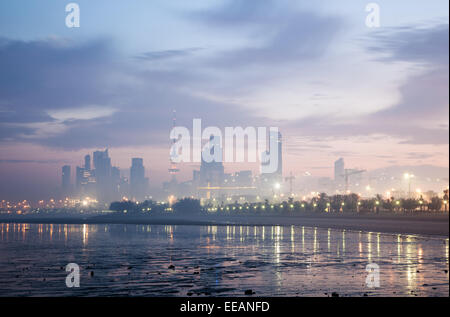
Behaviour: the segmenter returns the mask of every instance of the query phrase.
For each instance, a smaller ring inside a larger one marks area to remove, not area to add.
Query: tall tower
[[[282,135],[279,131],[277,134],[272,137],[277,137],[277,142],[278,160],[277,172],[281,178],[282,176],[283,159],[282,154]]]
[[[86,156],[85,154],[84,161],[85,159],[84,168],[88,171],[92,170],[91,169],[91,158],[89,154],[87,154]]]
[[[132,197],[138,200],[142,200],[147,192],[148,181],[145,177],[145,169],[143,163],[143,158],[132,158],[132,165],[130,169],[130,185]]]
[[[179,155],[172,149],[170,153],[169,162],[170,160],[170,168],[168,169],[169,173],[171,176],[171,182],[176,183],[176,175],[178,174],[179,170],[177,163],[174,159]],[[173,110],[172,127],[173,128],[177,127],[176,126],[176,110]],[[171,141],[171,147],[175,144],[177,140],[176,138],[173,138],[169,141]]]
[[[343,184],[344,180],[345,166],[344,160],[343,158],[339,158],[334,164],[334,179],[337,184]]]
[[[111,182],[111,159],[108,153],[108,148],[103,151],[95,151],[93,154],[93,161],[95,169],[95,173],[97,192],[97,199],[101,202],[105,202],[109,203],[112,199],[113,186]]]
[[[64,194],[68,194],[71,184],[71,167],[68,165],[66,165],[62,167],[62,187],[64,191]]]

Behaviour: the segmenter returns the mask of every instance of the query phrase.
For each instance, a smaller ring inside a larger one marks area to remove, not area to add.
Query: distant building
[[[343,158],[339,158],[334,164],[334,179],[336,183],[336,185],[340,185],[344,184],[345,180],[345,165],[344,160]]]
[[[69,195],[71,190],[71,167],[68,165],[66,165],[62,167],[62,184],[63,194],[65,195]]]
[[[112,190],[112,194],[114,198],[118,198],[120,194],[120,182],[121,184],[120,169],[117,167],[111,167],[111,183],[113,186]]]
[[[113,185],[111,181],[111,159],[109,158],[108,149],[104,151],[95,151],[93,154],[93,160],[95,169],[95,173],[97,192],[97,201],[109,203],[114,199],[113,194]]]
[[[148,179],[145,178],[145,169],[143,163],[143,158],[132,158],[132,165],[130,169],[130,187],[132,199],[133,198],[137,200],[142,200],[145,196],[147,192],[148,186]]]
[[[86,155],[84,159],[85,161],[84,168],[88,171],[92,170],[91,169],[91,158],[89,154],[87,155]]]
[[[273,138],[277,138],[276,142],[277,146],[278,156],[278,165],[276,173],[281,177],[282,177],[283,171],[283,164],[282,145],[282,136],[280,132],[276,133],[271,133],[270,137]]]

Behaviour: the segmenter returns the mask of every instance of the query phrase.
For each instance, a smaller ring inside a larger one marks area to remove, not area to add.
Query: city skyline
[[[168,157],[173,108],[177,110],[177,125],[189,126],[193,118],[202,118],[207,126],[278,126],[283,133],[284,144],[283,163],[284,176],[310,173],[317,177],[333,177],[333,162],[344,156],[349,167],[370,170],[395,166],[436,166],[448,169],[448,1],[436,1],[433,6],[411,1],[380,1],[381,25],[378,29],[365,26],[365,1],[338,4],[327,2],[310,4],[285,1],[253,1],[232,0],[214,3],[203,1],[192,3],[155,1],[150,3],[139,0],[132,8],[121,5],[108,6],[106,2],[91,3],[80,0],[81,27],[70,29],[65,26],[65,5],[47,1],[31,1],[29,9],[39,9],[39,16],[14,4],[0,4],[0,63],[1,69],[0,120],[0,194],[11,199],[47,196],[60,186],[61,166],[70,164],[72,175],[86,153],[108,148],[112,154],[112,165],[126,171],[131,157],[143,157],[151,187],[160,186],[170,179]],[[181,181],[189,180],[200,164],[180,164],[178,176]],[[247,170],[257,173],[258,167],[251,164],[225,164],[225,173]],[[121,21],[122,28],[115,27],[115,21]]]
[[[278,195],[304,199],[313,197],[320,193],[325,193],[330,195],[355,193],[363,197],[374,197],[378,195],[385,197],[425,197],[442,196],[441,190],[448,188],[448,178],[444,177],[447,173],[442,169],[424,166],[420,168],[390,168],[371,171],[349,168],[342,157],[334,161],[334,175],[330,177],[315,177],[309,173],[301,175],[283,175],[282,168],[283,163],[281,159],[275,172],[269,173],[255,172],[251,170],[241,170],[227,173],[225,169],[227,163],[214,161],[207,163],[203,158],[198,169],[194,169],[190,179],[177,179],[171,169],[167,170],[172,179],[162,184],[154,184],[150,187],[149,180],[146,176],[143,158],[131,158],[131,167],[124,170],[112,165],[108,149],[93,151],[94,164],[91,165],[91,154],[84,155],[84,165],[76,166],[74,178],[70,173],[71,165],[64,165],[61,169],[60,190],[51,197],[59,199],[74,199],[81,201],[87,198],[106,203],[121,199],[140,201],[153,199],[167,201],[189,197],[211,200],[224,201],[235,198],[253,200],[257,197],[272,200]],[[277,150],[282,158],[282,135],[278,133]],[[214,144],[210,151],[215,152],[216,142]],[[252,165],[263,165],[259,162]],[[108,182],[104,181],[107,176]]]
[[[0,1],[0,297],[10,304],[30,298],[89,298],[109,299],[143,297],[146,308],[169,313],[191,312],[213,314],[293,311],[313,297],[343,298],[356,297],[447,297],[449,293],[449,221],[450,199],[449,0],[395,0],[307,1],[277,0],[134,0],[130,1],[90,0]]]

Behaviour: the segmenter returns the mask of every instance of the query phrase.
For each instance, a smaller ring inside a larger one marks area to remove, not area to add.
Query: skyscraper
[[[345,167],[344,160],[343,158],[339,158],[334,164],[334,178],[335,182],[339,185],[344,183],[345,175]]]
[[[280,132],[276,133],[271,133],[271,137],[276,138],[277,138],[277,144],[278,158],[278,162],[277,173],[281,178],[282,176],[282,172],[283,172],[282,168],[283,166],[282,161],[283,163],[282,150],[282,136]]]
[[[115,198],[120,196],[120,184],[121,180],[120,175],[120,169],[117,167],[111,167],[111,182],[113,187],[112,190],[113,197]]]
[[[66,165],[62,167],[62,187],[64,195],[68,195],[70,193],[71,181],[71,167],[68,165]]]
[[[143,163],[143,158],[132,158],[132,165],[130,169],[130,185],[131,195],[133,199],[139,200],[143,199],[147,191],[148,181],[145,177],[145,169]]]
[[[95,151],[93,154],[93,158],[95,170],[95,174],[97,189],[97,198],[100,202],[104,202],[108,203],[113,200],[113,185],[111,181],[111,159],[109,158],[108,149],[104,151]]]
[[[87,154],[84,159],[85,161],[85,162],[84,166],[85,170],[90,171],[91,169],[91,158],[89,154]]]
[[[84,182],[84,171],[85,169],[81,167],[76,167],[76,186],[76,190],[80,193],[82,189],[82,186]]]

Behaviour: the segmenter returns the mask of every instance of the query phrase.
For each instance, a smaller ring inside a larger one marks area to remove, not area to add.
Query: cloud
[[[430,66],[434,66],[438,64],[448,64],[449,48],[449,29],[448,24],[437,24],[439,25],[417,26],[411,26],[384,28],[377,32],[372,33],[370,39],[371,43],[367,48],[376,54],[377,58],[382,61],[389,61],[393,62],[404,61],[420,63]]]
[[[0,67],[4,70],[0,75],[0,83],[7,83],[0,87],[0,142],[28,142],[68,150],[112,146],[169,145],[169,133],[172,123],[172,108],[177,110],[179,123],[190,127],[193,118],[202,118],[205,125],[245,124],[255,117],[248,113],[243,113],[237,118],[233,113],[237,112],[237,106],[200,98],[183,89],[183,82],[195,76],[183,70],[149,70],[141,66],[143,62],[129,63],[120,63],[116,61],[123,58],[114,48],[113,44],[106,40],[98,40],[81,44],[72,41],[50,40],[28,42],[2,39],[0,47]]]
[[[344,19],[336,16],[323,16],[311,11],[305,11],[298,8],[293,3],[272,1],[229,0],[220,6],[212,9],[194,12],[189,14],[190,18],[220,32],[232,32],[245,39],[245,47],[238,48],[233,46],[212,58],[212,66],[229,68],[250,67],[261,65],[267,68],[279,66],[279,64],[286,64],[320,58],[327,50],[345,25]]]
[[[400,30],[386,30],[372,38],[375,44],[371,42],[368,46],[368,50],[379,63],[409,63],[409,67],[416,69],[398,89],[400,96],[399,101],[386,109],[344,120],[338,119],[333,115],[325,117],[312,116],[289,123],[289,128],[294,130],[301,135],[314,137],[321,136],[335,139],[361,135],[383,135],[398,138],[400,144],[423,144],[444,145],[449,143],[448,121],[449,111],[449,93],[448,89],[449,81],[448,52],[448,25],[436,25],[425,29],[413,27],[405,27]],[[422,47],[422,45],[432,45],[432,47]]]
[[[17,164],[26,164],[30,163],[43,164],[47,164],[64,163],[67,161],[63,160],[37,160],[17,159],[0,159],[0,163]]]
[[[93,106],[81,107],[80,108],[51,110],[47,111],[48,115],[52,117],[53,119],[61,121],[72,120],[89,120],[111,116],[117,110],[109,107],[97,106]]]
[[[190,56],[191,54],[200,50],[202,50],[202,48],[194,47],[192,48],[181,49],[175,50],[176,49],[171,50],[153,51],[145,52],[135,57],[136,59],[150,61],[167,59],[179,57],[183,57]]]

